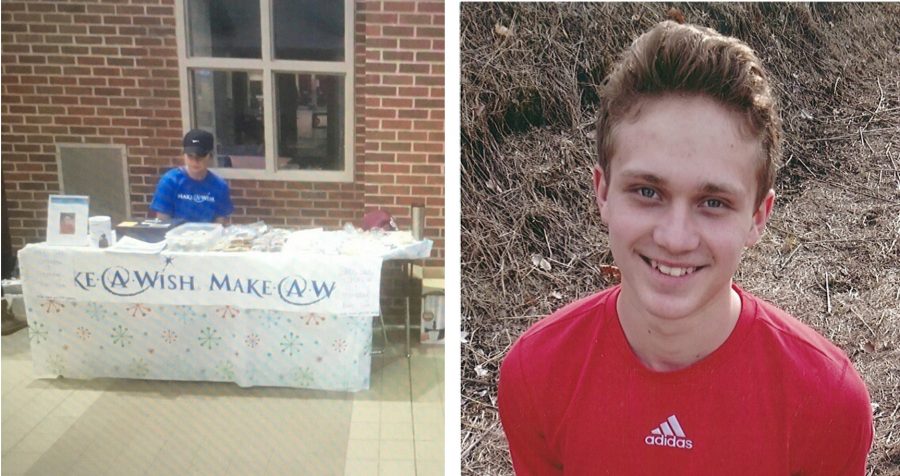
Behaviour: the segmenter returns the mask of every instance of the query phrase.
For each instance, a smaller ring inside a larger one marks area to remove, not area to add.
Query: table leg
[[[376,349],[374,345],[374,331],[373,334],[373,343],[371,353],[376,355],[384,353],[388,345],[389,341],[387,336],[385,323],[383,318],[383,314],[379,313],[378,317],[382,335],[383,337],[383,347],[380,349]]]
[[[411,296],[407,295],[406,300],[406,356],[409,360],[410,356],[410,325],[411,327],[410,318],[410,297]]]

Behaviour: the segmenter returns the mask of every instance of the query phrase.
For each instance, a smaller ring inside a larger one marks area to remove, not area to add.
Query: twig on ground
[[[545,317],[547,315],[545,314],[537,314],[533,315],[529,315],[511,316],[506,316],[500,317],[498,318],[504,320],[519,319],[529,319]]]
[[[872,329],[862,316],[857,312],[855,308],[851,307],[850,308],[851,312],[861,321],[870,332],[873,336],[877,337],[877,336],[876,332]]]

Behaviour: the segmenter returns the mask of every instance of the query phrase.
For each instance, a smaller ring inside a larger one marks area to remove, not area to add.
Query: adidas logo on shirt
[[[669,417],[656,428],[651,431],[651,434],[645,437],[645,444],[653,446],[663,446],[686,449],[690,449],[694,446],[692,440],[687,439],[683,430],[675,415]]]

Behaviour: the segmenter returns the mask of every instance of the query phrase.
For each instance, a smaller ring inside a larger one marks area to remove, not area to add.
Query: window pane
[[[282,59],[328,61],[344,61],[344,0],[273,0],[273,17],[275,58]]]
[[[343,77],[339,75],[277,73],[275,77],[278,132],[278,169],[328,170],[342,170],[344,166],[344,133],[343,128],[344,104]]]
[[[246,58],[261,58],[261,27],[259,5],[259,1],[233,0],[188,0],[188,24],[189,52],[191,56]]]
[[[204,69],[190,70],[194,119],[193,127],[214,131],[216,146],[214,166],[257,169],[265,169],[262,81],[262,73],[258,71],[215,71]]]

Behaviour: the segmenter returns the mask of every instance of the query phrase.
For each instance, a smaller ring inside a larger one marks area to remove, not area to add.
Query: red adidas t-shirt
[[[620,325],[616,310],[618,286],[568,305],[540,322],[519,338],[502,364],[498,407],[517,475],[585,474],[634,475],[863,475],[873,435],[871,408],[867,389],[845,354],[811,329],[775,307],[735,287],[743,302],[740,317],[729,338],[713,353],[685,369],[662,373],[646,368],[633,353]]]

